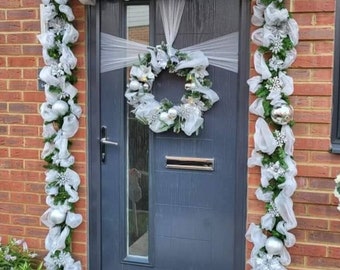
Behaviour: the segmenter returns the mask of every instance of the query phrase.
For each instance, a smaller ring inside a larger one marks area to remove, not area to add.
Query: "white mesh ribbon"
[[[263,232],[261,228],[253,223],[251,223],[245,235],[246,239],[254,244],[254,246],[252,250],[252,254],[254,254],[254,255],[258,253],[260,249],[264,247],[267,237]]]
[[[182,49],[180,50],[186,52],[193,51],[202,51],[209,60],[209,64],[229,71],[238,72],[238,42],[239,36],[238,32],[234,32],[229,34],[213,39],[188,47]]]
[[[272,133],[266,121],[262,118],[258,118],[255,125],[255,132],[254,136],[255,146],[255,150],[259,150],[264,153],[272,154],[275,150],[277,147],[277,142]]]
[[[158,0],[158,4],[161,14],[166,41],[169,47],[171,47],[177,35],[182,16],[185,4],[185,0]]]
[[[130,66],[138,62],[139,55],[147,52],[150,46],[140,43],[128,40],[104,33],[101,33],[101,71],[102,73]],[[209,60],[208,64],[227,70],[234,72],[238,72],[238,33],[235,32],[194,45],[180,50],[187,53],[197,53],[197,51],[201,51]],[[170,57],[177,51],[172,48],[173,43],[176,38],[180,24],[185,4],[185,0],[161,0],[157,1],[161,14],[166,41]]]
[[[122,68],[130,66],[138,61],[138,55],[148,52],[147,45],[131,41],[111,35],[105,33],[101,33],[101,72],[105,72]]]

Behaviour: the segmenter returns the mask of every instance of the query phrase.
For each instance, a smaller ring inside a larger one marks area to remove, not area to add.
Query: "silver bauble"
[[[62,211],[61,211],[58,209],[53,209],[50,214],[50,221],[56,224],[59,224],[65,221],[66,215],[66,213]]]
[[[160,120],[165,122],[166,121],[169,119],[169,116],[167,112],[162,112],[159,117]]]
[[[133,91],[135,91],[139,89],[140,87],[140,85],[139,81],[133,80],[132,80],[129,85],[129,89]]]
[[[65,101],[61,100],[57,100],[52,106],[52,110],[60,116],[65,115],[69,110],[69,106]]]
[[[279,255],[282,251],[284,246],[282,240],[279,239],[273,236],[272,236],[268,238],[265,243],[265,247],[267,251],[268,254],[273,255]]]
[[[176,118],[178,114],[176,109],[172,108],[171,107],[168,111],[168,114],[169,118],[174,119]]]
[[[186,91],[191,90],[192,90],[196,87],[195,83],[186,83],[185,86],[185,90],[188,90]]]
[[[293,107],[285,103],[279,103],[275,105],[274,106],[271,112],[271,119],[272,119],[274,123],[281,125],[285,125],[289,123],[289,122],[293,120]]]

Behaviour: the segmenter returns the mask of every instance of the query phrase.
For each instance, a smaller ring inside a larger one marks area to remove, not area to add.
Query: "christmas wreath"
[[[146,125],[154,132],[158,133],[173,129],[174,132],[178,133],[182,130],[186,135],[190,136],[194,133],[198,134],[199,128],[203,128],[203,113],[211,108],[215,102],[219,100],[218,95],[210,88],[212,84],[208,77],[208,73],[206,70],[209,64],[208,58],[201,51],[187,52],[182,52],[164,44],[149,49],[147,53],[140,57],[139,65],[132,66],[130,72],[130,77],[125,96],[130,104],[133,108],[132,112],[136,118]],[[170,100],[165,98],[158,102],[152,92],[152,87],[157,76],[163,70],[168,70],[169,72],[185,78],[185,83],[184,87],[185,91],[180,104],[175,104]]]

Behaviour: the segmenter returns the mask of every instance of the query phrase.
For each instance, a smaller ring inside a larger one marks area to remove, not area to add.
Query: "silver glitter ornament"
[[[60,116],[65,115],[69,110],[69,106],[65,101],[61,100],[57,100],[52,106],[52,110]]]
[[[267,251],[268,254],[273,255],[279,255],[282,251],[284,246],[282,241],[279,239],[273,236],[272,236],[268,238],[265,243],[265,247]]]
[[[138,81],[134,80],[132,81],[131,81],[129,86],[130,90],[136,91],[137,90],[140,88],[140,83]]]
[[[50,219],[53,223],[58,224],[59,224],[65,221],[66,215],[66,213],[62,211],[61,211],[58,209],[53,209],[50,214]]]
[[[291,121],[293,120],[293,107],[285,103],[278,103],[278,104],[274,106],[271,112],[271,119],[272,119],[274,123],[281,125],[286,125]]]

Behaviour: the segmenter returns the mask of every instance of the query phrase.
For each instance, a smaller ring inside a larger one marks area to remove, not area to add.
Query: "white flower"
[[[275,56],[273,56],[273,57],[269,59],[269,67],[273,70],[283,69],[282,66],[283,68],[284,61],[283,61]]]
[[[281,176],[284,175],[285,171],[285,169],[284,169],[280,166],[279,161],[278,161],[274,163],[270,163],[267,169],[268,169],[268,172],[270,172],[274,178],[275,179],[276,179]]]
[[[279,130],[275,130],[274,132],[274,136],[277,141],[278,146],[281,147],[287,142],[287,139],[284,133],[283,135]]]
[[[271,42],[270,50],[274,53],[276,53],[280,52],[283,48],[283,39],[278,35],[274,36],[274,37]]]
[[[253,270],[285,270],[287,269],[283,266],[282,265],[279,260],[279,257],[275,257],[273,256],[260,251],[257,255],[256,253],[251,259],[250,262],[251,266],[252,264]]]

